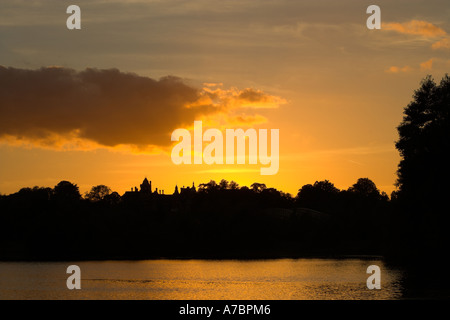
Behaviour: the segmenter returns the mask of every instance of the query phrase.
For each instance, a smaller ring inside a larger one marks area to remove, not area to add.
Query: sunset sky
[[[205,0],[182,0],[44,1],[6,0],[0,2],[0,194],[7,194],[32,186],[54,187],[61,179],[77,183],[83,193],[97,184],[105,184],[121,194],[148,178],[154,186],[172,194],[174,187],[224,179],[236,181],[241,186],[259,182],[294,195],[302,185],[328,179],[341,189],[346,189],[362,177],[369,177],[382,191],[393,192],[399,155],[394,146],[403,111],[423,78],[430,73],[438,82],[450,68],[450,8],[448,0],[371,1]],[[280,130],[280,162],[278,175],[260,176],[260,165],[178,165],[172,164],[170,135],[176,128],[191,128],[195,120],[202,120],[211,128],[263,128]],[[381,7],[382,30],[368,30],[366,9],[371,3]],[[71,3],[81,7],[81,30],[68,30],[66,9]]]

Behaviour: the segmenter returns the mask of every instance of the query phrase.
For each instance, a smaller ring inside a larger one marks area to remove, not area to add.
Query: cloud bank
[[[113,69],[104,70],[88,69],[81,71],[58,67],[49,67],[33,70],[0,67],[0,141],[12,144],[22,144],[60,149],[69,146],[80,148],[130,146],[135,149],[148,151],[161,150],[171,144],[170,135],[173,130],[179,127],[190,127],[196,119],[229,119],[229,125],[245,123],[249,125],[265,122],[266,118],[254,112],[258,109],[275,108],[286,101],[282,99],[252,88],[239,89],[233,88],[228,90],[207,86],[200,88],[190,85],[178,77],[168,76],[157,80]]]

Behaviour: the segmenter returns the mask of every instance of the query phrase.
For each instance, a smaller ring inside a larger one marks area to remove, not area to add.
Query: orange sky
[[[389,193],[393,191],[399,157],[394,145],[403,111],[424,76],[431,73],[438,82],[450,66],[449,5],[444,1],[412,1],[407,7],[387,1],[377,1],[382,11],[382,30],[366,29],[366,7],[372,3],[348,0],[337,3],[330,1],[185,1],[118,1],[100,2],[77,1],[82,11],[82,29],[68,31],[65,25],[66,7],[59,1],[35,1],[32,6],[21,2],[5,1],[0,4],[0,90],[2,116],[0,122],[0,193],[9,194],[28,186],[53,186],[63,179],[77,183],[83,193],[97,184],[105,184],[120,193],[140,184],[144,177],[153,181],[153,186],[172,194],[174,187],[223,179],[235,180],[240,186],[260,182],[295,195],[304,184],[326,179],[345,190],[363,176],[372,179],[380,189]],[[280,162],[278,175],[260,176],[260,165],[173,165],[170,156],[171,145],[170,134],[175,128],[190,128],[195,120],[202,120],[211,127],[226,128],[280,129]]]

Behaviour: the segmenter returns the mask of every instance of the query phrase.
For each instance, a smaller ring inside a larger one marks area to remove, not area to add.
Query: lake
[[[132,261],[57,262],[0,262],[0,299],[162,299],[166,300],[179,299],[228,299],[232,300],[255,299],[293,300],[338,299],[392,299],[415,298],[427,293],[413,291],[404,271],[389,266],[377,258],[353,258],[351,259],[290,259],[245,261],[235,260],[156,260]],[[68,265],[78,265],[81,269],[81,290],[69,290],[66,286],[66,280],[70,275],[65,273]],[[366,283],[369,276],[366,272],[368,265],[378,265],[381,270],[381,290],[368,290]],[[442,297],[441,293],[431,292],[432,296]]]

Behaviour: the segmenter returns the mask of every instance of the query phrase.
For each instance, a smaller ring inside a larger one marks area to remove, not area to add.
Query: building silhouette
[[[151,194],[152,192],[152,188],[151,181],[147,181],[149,180],[145,177],[145,178],[140,186],[140,192],[146,194]]]
[[[179,189],[176,184],[174,192],[172,195],[168,194],[166,195],[163,189],[157,189],[159,188],[152,189],[152,182],[145,177],[143,181],[140,185],[139,189],[136,187],[132,187],[130,191],[126,191],[122,196],[122,199],[128,200],[149,199],[156,196],[163,196],[166,198],[174,196],[190,194],[196,193],[196,187],[193,181],[192,187],[183,187]]]

